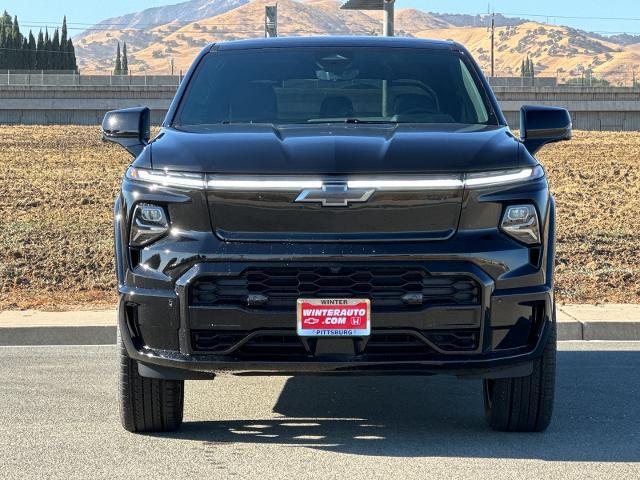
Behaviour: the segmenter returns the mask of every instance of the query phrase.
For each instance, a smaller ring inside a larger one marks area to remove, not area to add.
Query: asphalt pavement
[[[640,479],[640,342],[563,342],[560,347],[556,410],[551,428],[543,434],[507,434],[490,431],[484,424],[480,381],[442,377],[219,377],[210,382],[186,382],[185,424],[180,432],[160,435],[133,435],[122,430],[119,424],[116,400],[115,346],[0,347],[0,479],[112,479],[116,478],[173,479],[318,479],[503,478],[508,479],[575,478]]]

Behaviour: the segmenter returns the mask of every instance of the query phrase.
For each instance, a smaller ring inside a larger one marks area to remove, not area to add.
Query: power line
[[[612,17],[561,15],[547,13],[543,14],[537,13],[521,13],[499,12],[500,15],[505,16],[535,17],[542,18],[556,18],[569,19],[592,20],[623,21],[640,21],[640,18],[628,17]],[[67,22],[67,25],[94,26],[116,26],[114,27],[122,26],[127,27],[131,23],[110,23],[100,22],[96,23],[78,22]],[[211,18],[216,16],[199,18],[175,21],[172,23],[185,24],[201,22],[206,22],[207,18]],[[51,25],[59,24],[55,21],[46,21],[27,20],[25,21],[32,24]],[[146,29],[161,25],[167,25],[166,24],[149,25],[138,28],[142,29]],[[486,16],[486,12],[482,12],[475,15],[482,16]],[[243,25],[241,24],[234,24],[226,23],[226,25]]]
[[[556,15],[558,14],[543,14],[521,13],[514,13],[500,12],[501,15],[506,16],[528,17],[547,18],[575,19],[584,20],[594,20],[617,21],[640,21],[640,18],[626,17],[608,17],[586,16]]]
[[[125,28],[121,29],[101,28],[89,28],[71,27],[67,27],[68,30],[93,31],[118,32],[123,32],[132,31],[139,32],[143,31],[148,32],[149,28]],[[20,27],[38,28],[41,30],[44,28],[60,28],[59,26],[51,25],[39,25],[27,23],[21,23]],[[210,24],[202,25],[203,29],[210,27],[216,27],[221,26],[225,27],[234,26],[247,26],[247,24],[229,24],[222,23],[218,24]],[[194,33],[202,33],[203,30],[187,31],[178,28],[174,30],[169,29],[174,33],[180,31]]]
[[[140,29],[146,29],[158,27],[169,24],[181,24],[186,25],[190,23],[205,23],[210,24],[207,19],[212,17],[205,18],[201,18],[190,20],[174,21],[165,23],[144,25],[137,27]],[[77,25],[93,27],[100,27],[115,26],[128,27],[131,23],[104,23],[100,22],[96,23],[71,22],[67,22],[67,25]],[[31,24],[35,24],[43,26],[60,24],[59,22],[55,22],[28,20],[24,20],[20,23],[25,22]],[[244,23],[232,23],[224,22],[220,24],[231,25],[241,25]]]
[[[7,51],[31,52],[42,52],[53,53],[64,54],[68,54],[71,52],[66,51],[42,49],[37,49],[37,48],[32,50],[27,48],[28,49],[16,48],[4,47],[0,47],[0,50]]]

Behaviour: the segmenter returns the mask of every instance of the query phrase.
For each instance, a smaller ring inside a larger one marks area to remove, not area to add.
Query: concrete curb
[[[115,344],[116,340],[116,310],[53,312],[44,312],[32,310],[24,311],[6,311],[0,312],[0,346],[55,345],[92,345]]]
[[[8,311],[0,312],[0,346],[57,345],[101,345],[116,344],[115,310],[96,311],[50,312],[28,311]],[[587,340],[640,341],[640,305],[609,304],[600,306],[586,305],[568,305],[558,306],[557,312],[558,320],[558,339],[564,341]]]
[[[116,343],[116,326],[95,326],[87,325],[85,326],[59,326],[45,327],[41,326],[25,327],[0,327],[0,346],[18,346],[59,345],[107,345]]]
[[[640,341],[640,305],[630,304],[605,304],[603,305],[563,305],[557,307],[558,335],[559,340],[583,340],[587,341],[598,340],[607,341],[605,340],[622,341],[629,340]]]

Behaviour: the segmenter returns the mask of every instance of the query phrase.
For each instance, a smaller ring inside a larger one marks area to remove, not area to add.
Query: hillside
[[[192,21],[217,15],[238,7],[249,2],[251,0],[190,0],[176,4],[150,8],[122,16],[109,18],[98,23],[93,27],[102,28],[106,28],[112,30],[117,30],[124,27],[129,28],[144,28],[169,23],[174,21],[187,23]]]
[[[133,23],[125,29],[97,31],[90,30],[74,39],[81,70],[86,73],[95,72],[106,73],[112,69],[116,41],[126,41],[129,49],[129,64],[132,72],[167,73],[173,56],[175,69],[184,71],[201,48],[212,41],[231,40],[252,37],[261,37],[264,33],[264,6],[274,4],[273,0],[256,0],[246,3],[242,0],[235,0],[245,4],[220,14],[186,23],[176,20],[142,30]],[[279,35],[360,35],[379,34],[381,30],[381,12],[339,10],[341,1],[335,0],[278,0]],[[425,12],[411,9],[397,11],[396,20],[396,29],[399,35],[410,35],[431,28],[449,28],[453,25]],[[138,20],[138,16],[129,16],[129,21]],[[213,2],[229,2],[229,0],[209,0]],[[124,22],[114,20],[111,24]]]
[[[176,72],[185,71],[199,50],[210,42],[263,36],[264,6],[274,4],[273,0],[192,0],[178,4],[156,8],[107,20],[74,39],[80,68],[83,73],[107,73],[113,69],[113,58],[117,41],[127,42],[131,73],[169,73],[172,59]],[[535,63],[537,75],[557,76],[562,79],[579,78],[590,68],[597,78],[603,78],[614,84],[630,84],[633,75],[632,70],[640,61],[640,45],[627,38],[608,38],[567,27],[549,25],[497,16],[496,43],[496,74],[506,76],[518,75],[522,59],[529,53]],[[279,0],[279,35],[286,36],[335,34],[354,35],[381,34],[381,12],[340,10],[340,0]],[[487,17],[449,14],[435,14],[413,9],[399,9],[396,13],[396,31],[398,35],[457,40],[469,48],[487,73],[490,66],[490,38],[486,27]]]
[[[632,68],[640,62],[640,45],[622,45],[597,36],[592,36],[585,32],[567,27],[547,25],[534,22],[527,22],[519,25],[497,28],[495,33],[496,43],[495,51],[496,59],[496,76],[516,76],[520,74],[521,60],[529,54],[534,62],[537,75],[557,76],[562,80],[580,77],[588,70],[592,70],[595,78],[603,78],[614,84],[631,82]],[[451,38],[465,45],[472,53],[485,72],[490,70],[490,38],[486,28],[449,28],[445,29],[429,29],[416,33],[416,37],[435,38]]]

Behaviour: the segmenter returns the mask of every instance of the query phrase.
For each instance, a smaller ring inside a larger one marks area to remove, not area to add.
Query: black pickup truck
[[[182,423],[184,380],[209,379],[219,372],[270,374],[444,374],[483,379],[487,421],[495,430],[538,431],[547,428],[552,415],[555,375],[556,330],[553,281],[555,209],[543,168],[533,156],[544,144],[571,138],[571,117],[563,108],[523,106],[519,138],[512,133],[482,72],[466,50],[455,42],[392,38],[320,37],[249,40],[210,45],[201,52],[182,82],[158,135],[150,141],[150,112],[145,107],[108,112],[103,123],[103,139],[123,145],[135,158],[126,172],[115,206],[115,246],[119,295],[120,405],[123,428],[135,432],[173,430]]]

